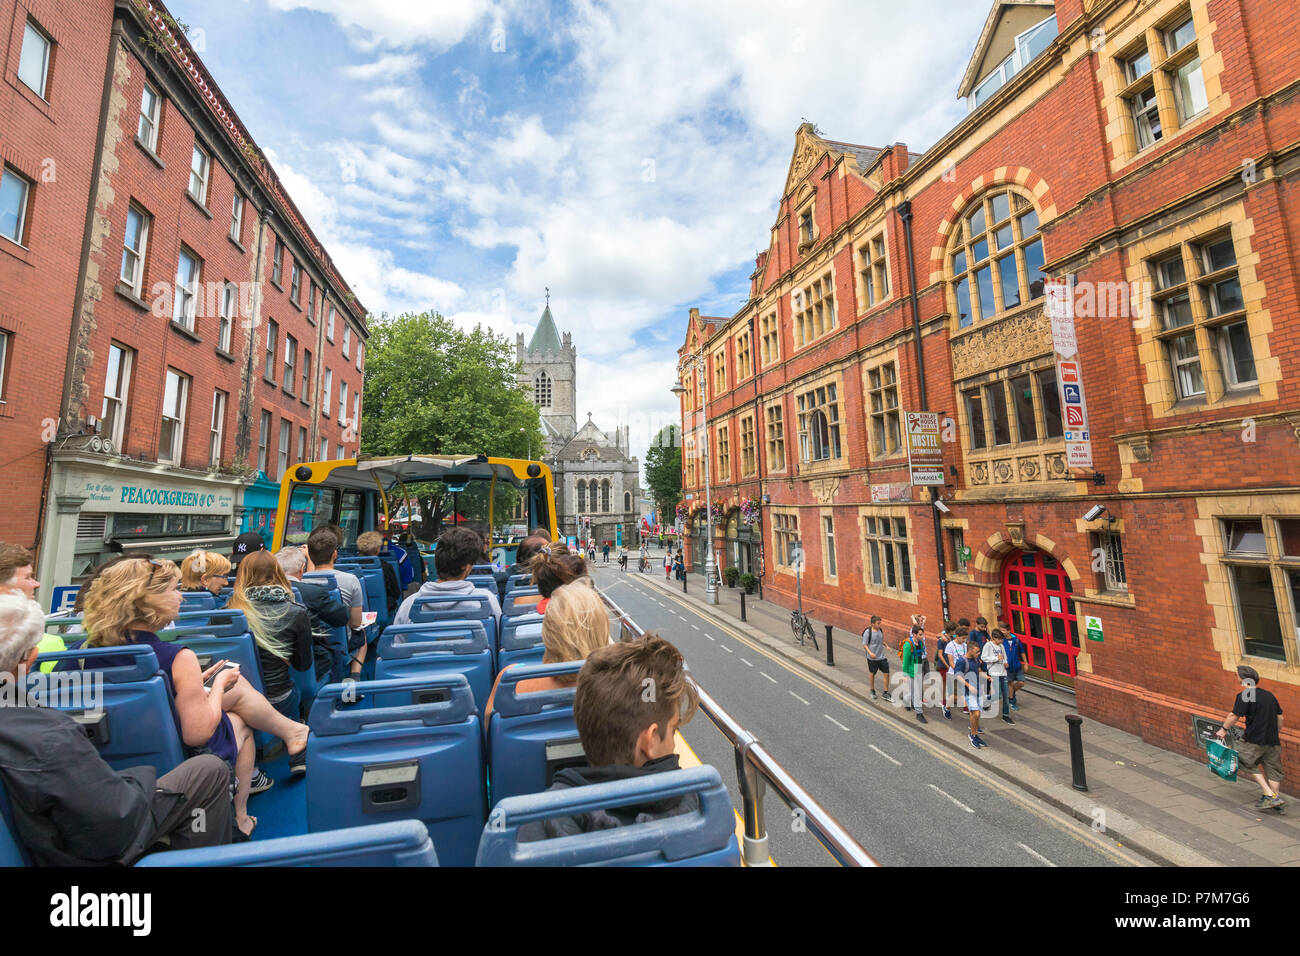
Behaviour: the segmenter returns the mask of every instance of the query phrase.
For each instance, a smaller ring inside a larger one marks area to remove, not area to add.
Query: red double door
[[[1004,613],[1012,628],[1024,641],[1028,648],[1030,673],[1072,687],[1076,673],[1076,659],[1081,647],[1075,606],[1069,576],[1053,556],[1041,551],[1024,550],[1013,553],[1003,565],[1002,604]]]

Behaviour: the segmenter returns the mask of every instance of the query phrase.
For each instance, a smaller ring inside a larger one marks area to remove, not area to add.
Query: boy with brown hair
[[[672,643],[652,634],[638,640],[607,645],[591,652],[579,673],[573,713],[588,765],[559,770],[549,790],[558,790],[638,777],[680,769],[674,741],[678,727],[689,722],[698,706],[698,694],[687,680],[681,654]],[[520,843],[618,827],[698,811],[698,794],[689,794],[650,804],[591,811],[575,817],[560,817],[522,826],[519,835]]]

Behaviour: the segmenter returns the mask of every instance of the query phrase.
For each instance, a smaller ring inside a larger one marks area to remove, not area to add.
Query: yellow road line
[[[1084,835],[1038,807],[1034,798],[994,776],[982,776],[973,771],[948,750],[913,730],[881,715],[873,708],[847,695],[843,691],[816,675],[810,673],[736,630],[726,621],[700,612],[671,592],[665,592],[666,597],[700,616],[711,620],[718,628],[727,632],[734,638],[795,676],[816,687],[853,710],[881,725],[897,732],[919,747],[976,782],[1011,799],[1043,820],[1083,844],[1104,854],[1123,865],[1136,865],[1134,861],[1097,838]]]

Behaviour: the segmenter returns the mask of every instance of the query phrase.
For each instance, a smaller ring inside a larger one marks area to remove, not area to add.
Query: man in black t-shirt
[[[1259,784],[1263,792],[1258,802],[1254,805],[1256,809],[1275,809],[1283,807],[1285,803],[1280,796],[1280,783],[1284,776],[1281,761],[1280,730],[1282,722],[1282,710],[1275,696],[1269,691],[1259,687],[1259,675],[1255,669],[1246,665],[1239,665],[1236,671],[1243,684],[1243,691],[1237,695],[1231,712],[1216,735],[1224,741],[1239,718],[1245,718],[1244,740],[1238,748],[1239,766]]]

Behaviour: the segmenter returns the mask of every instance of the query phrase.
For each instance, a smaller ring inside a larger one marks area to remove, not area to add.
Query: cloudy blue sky
[[[631,424],[634,450],[643,449],[658,426],[676,419],[676,402],[668,392],[688,308],[729,316],[745,301],[755,251],[765,247],[799,123],[807,117],[831,138],[876,146],[898,141],[924,151],[966,113],[954,94],[992,0],[827,0],[820,2],[678,0],[548,3],[530,0],[170,0],[171,13],[188,25],[205,62],[366,307],[374,313],[436,309],[466,325],[482,323],[501,333],[531,332],[550,286],[552,311],[579,348],[579,415],[590,410],[603,428]]]

